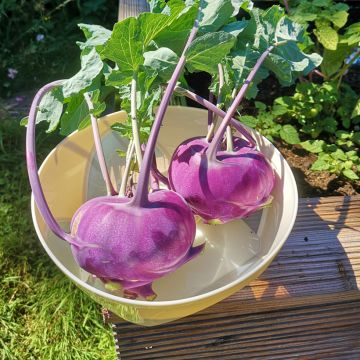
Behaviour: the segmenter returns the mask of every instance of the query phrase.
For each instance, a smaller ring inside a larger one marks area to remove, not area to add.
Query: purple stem
[[[198,95],[190,91],[177,86],[175,89],[177,92],[193,100],[199,104],[210,110],[222,118],[226,117],[226,112],[220,109],[212,103]],[[230,124],[249,141],[251,147],[255,147],[256,143],[251,134],[244,128],[240,122],[231,117]]]
[[[155,158],[154,161],[151,171],[152,176],[158,181],[163,183],[163,184],[169,188],[170,188],[170,186],[168,178],[159,171],[157,167],[156,160]]]
[[[90,113],[90,116],[93,133],[94,143],[102,175],[103,178],[106,185],[107,195],[116,195],[117,193],[112,184],[107,168],[106,162],[105,160],[100,136],[96,117]],[[90,111],[94,109],[93,104],[88,93],[84,93],[84,97]]]
[[[159,182],[160,182],[164,183],[169,189],[169,182],[167,178],[158,170],[157,165],[156,156],[154,152],[153,161],[151,167],[151,174],[150,178],[151,184],[151,189],[159,189]],[[141,147],[143,154],[146,150],[146,148],[145,144],[142,144]]]
[[[224,135],[227,126],[235,113],[237,108],[244,97],[247,91],[257,72],[264,61],[269,54],[273,50],[274,44],[266,49],[257,61],[254,67],[249,74],[236,97],[232,103],[229,109],[215,134],[213,139],[210,144],[207,152],[207,156],[210,162],[216,160],[216,155],[219,144]]]
[[[152,190],[158,190],[159,188],[159,178],[157,177],[155,172],[157,169],[156,157],[155,154],[154,154],[152,167],[150,177],[150,186]]]
[[[63,230],[53,216],[50,210],[44,195],[39,178],[36,158],[35,141],[35,126],[37,109],[43,96],[54,88],[61,85],[65,80],[59,80],[50,83],[42,87],[36,94],[32,103],[30,110],[26,135],[26,155],[27,167],[30,183],[35,201],[39,210],[43,217],[45,222],[53,232],[57,236],[70,243],[74,243],[74,239],[67,233]]]
[[[158,137],[163,119],[172,94],[176,85],[176,83],[185,65],[186,59],[184,55],[197,34],[199,23],[197,18],[195,22],[181,56],[169,82],[159,107],[149,138],[143,160],[143,163],[140,172],[137,190],[129,205],[137,207],[144,207],[148,202],[148,185],[152,161],[155,149],[156,141]],[[199,15],[200,13],[200,7],[199,9]]]
[[[213,122],[213,112],[210,110],[208,110],[208,132],[210,129],[211,125]],[[209,102],[213,103],[214,99],[214,95],[210,90],[209,97]]]

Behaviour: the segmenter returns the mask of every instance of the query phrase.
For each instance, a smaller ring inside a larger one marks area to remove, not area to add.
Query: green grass
[[[24,129],[19,129],[18,120],[0,120],[0,359],[43,359],[70,360],[104,359],[108,360],[116,358],[113,339],[110,327],[102,324],[101,308],[71,283],[56,267],[50,260],[37,239],[30,216],[30,192],[24,160]],[[53,145],[55,139],[40,135],[37,140],[43,156]]]

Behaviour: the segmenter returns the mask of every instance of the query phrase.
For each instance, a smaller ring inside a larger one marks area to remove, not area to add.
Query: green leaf
[[[240,117],[240,122],[252,128],[256,128],[258,122],[257,118],[254,117],[249,115],[245,115]]]
[[[329,0],[314,0],[313,3],[315,6],[322,7],[327,7],[331,5],[331,1]]]
[[[311,169],[311,170],[318,171],[324,171],[329,170],[330,166],[330,164],[326,161],[322,159],[318,159],[312,164]]]
[[[253,7],[253,2],[249,0],[231,0],[232,5],[234,9],[234,10],[231,16],[236,16],[239,12],[240,9],[247,11],[251,10]]]
[[[316,26],[316,30],[315,28],[314,33],[315,34],[319,42],[323,45],[325,49],[332,50],[336,50],[339,39],[337,32],[331,27],[329,22],[327,21],[321,21],[319,20],[315,22]]]
[[[27,126],[28,122],[28,116],[24,117],[20,120],[20,126]]]
[[[312,70],[321,63],[322,57],[316,53],[310,54],[306,54],[301,51],[297,43],[304,40],[304,28],[298,24],[293,22],[284,16],[284,10],[278,6],[273,6],[265,12],[255,8],[251,13],[251,18],[248,25],[239,36],[236,50],[243,48],[246,42],[252,49],[262,53],[270,46],[279,41],[288,41],[285,44],[275,47],[265,61],[264,66],[275,74],[283,85],[291,85],[295,80],[299,76],[307,75]]]
[[[257,101],[254,102],[256,108],[260,110],[264,111],[266,110],[266,106],[263,102]]]
[[[200,21],[200,26],[199,31],[204,33],[209,32],[214,32],[220,29],[224,25],[226,24],[234,12],[234,8],[232,4],[231,0],[202,0],[202,13]]]
[[[341,67],[344,61],[352,52],[352,48],[345,44],[339,43],[336,50],[332,50],[324,49],[323,56],[323,61],[321,65],[321,69],[324,74],[328,76],[331,76],[337,72]]]
[[[310,54],[306,54],[299,49],[296,43],[292,42],[289,42],[284,45],[276,47],[265,60],[264,64],[269,70],[273,71],[278,78],[281,84],[286,85],[291,85],[298,76],[306,75],[315,68],[321,64],[322,57],[316,53]]]
[[[102,55],[116,63],[121,71],[137,71],[140,64],[144,63],[142,53],[143,45],[139,38],[139,24],[135,18],[128,18],[115,24],[111,37],[105,46],[102,52]]]
[[[105,77],[105,85],[110,86],[118,86],[127,85],[132,82],[131,81],[133,77],[133,71],[121,71],[116,69],[112,69],[110,73]]]
[[[358,99],[356,104],[352,112],[351,117],[352,118],[356,118],[354,117],[360,116],[360,99]]]
[[[325,142],[322,140],[306,140],[308,141],[301,142],[301,146],[306,150],[312,153],[319,153],[323,151],[323,149]]]
[[[185,44],[198,12],[197,5],[196,3],[191,6],[185,7],[173,20],[169,25],[156,35],[156,37],[152,40],[160,47],[164,47],[169,48],[179,55],[181,54]]]
[[[48,126],[47,132],[51,132],[55,130],[59,123],[63,108],[63,98],[61,92],[61,87],[58,87],[44,95],[39,105],[36,117],[36,124],[41,123],[39,122],[45,121],[49,123],[49,128]]]
[[[348,132],[343,130],[339,130],[335,132],[336,137],[342,140],[345,140],[351,138],[351,133]]]
[[[63,135],[68,135],[74,131],[77,130],[80,124],[83,123],[89,122],[90,120],[89,110],[84,98],[83,95],[72,96],[71,98],[69,103],[68,103],[64,113],[60,119],[61,123],[61,128],[60,133]]]
[[[357,161],[359,160],[359,156],[357,152],[358,151],[353,150],[346,152],[346,154],[347,158],[351,160],[352,161]]]
[[[187,67],[190,72],[197,71],[205,71],[211,74],[217,71],[218,65],[234,45],[236,38],[230,34],[220,31],[222,32],[209,33],[197,38],[190,46],[186,54],[187,62]]]
[[[84,90],[90,86],[95,78],[99,75],[103,68],[103,63],[99,55],[94,48],[87,54],[81,57],[81,70],[71,78],[65,81],[62,88],[64,98],[68,98],[75,94],[77,94],[81,91]]]
[[[347,160],[347,156],[345,155],[344,151],[339,148],[334,152],[333,152],[330,154],[333,159],[338,160],[345,161]]]
[[[346,169],[342,171],[343,175],[352,180],[357,180],[359,179],[358,175],[352,170],[350,169]]]
[[[281,56],[274,54],[270,53],[264,62],[264,65],[275,74],[282,84],[291,84],[293,81],[293,73],[291,63]],[[305,68],[305,62],[304,64],[303,62],[304,66]]]
[[[360,145],[360,132],[356,132],[352,135],[351,140],[354,142],[358,145]]]
[[[280,131],[280,135],[281,139],[290,144],[298,144],[300,141],[298,133],[295,127],[291,125],[287,124],[289,125],[284,125]]]
[[[248,24],[248,21],[246,20],[241,20],[243,21],[238,21],[232,22],[224,26],[221,30],[230,34],[236,37],[245,29]]]
[[[332,16],[328,19],[338,28],[342,28],[346,23],[349,15],[347,11],[339,11],[335,13],[331,15]]]
[[[242,85],[246,78],[249,74],[252,68],[255,66],[256,62],[260,55],[257,51],[255,51],[249,46],[245,46],[245,47],[236,51],[232,51],[230,55],[231,55],[231,76],[234,84],[233,87],[237,88]],[[248,99],[256,97],[258,91],[257,84],[267,77],[269,73],[264,67],[260,67],[259,71],[257,72],[253,81],[248,89],[246,96]]]
[[[275,36],[275,40],[278,41],[285,41],[283,40],[292,41],[296,41],[301,42],[303,41],[304,33],[304,27],[301,25],[297,23],[292,21],[288,18],[286,17],[282,17],[278,23],[276,25]]]
[[[169,26],[174,20],[177,15],[182,11],[179,8],[176,13],[174,13],[170,16],[163,14],[156,14],[147,12],[139,14],[138,21],[138,26],[140,30],[141,41],[145,49],[148,46],[152,40],[156,38],[156,36]]]
[[[161,13],[165,7],[166,5],[166,1],[164,0],[150,0],[149,2],[150,8],[150,12],[153,13]]]
[[[346,28],[346,31],[342,38],[342,41],[347,43],[350,46],[359,45],[360,43],[360,22],[358,22],[351,25]]]
[[[144,53],[144,59],[145,57],[144,65],[156,70],[160,77],[166,81],[170,78],[180,58],[171,49],[165,48],[160,48],[154,51],[149,51]]]
[[[89,48],[93,48],[95,47],[99,52],[103,47],[103,46],[110,37],[111,35],[111,31],[103,27],[98,25],[82,24],[78,24],[79,28],[83,31],[86,38],[86,42],[77,42],[77,43],[82,51],[83,50]]]

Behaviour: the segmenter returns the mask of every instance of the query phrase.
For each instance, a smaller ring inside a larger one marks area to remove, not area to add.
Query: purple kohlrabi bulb
[[[173,271],[203,250],[204,245],[192,247],[196,229],[194,217],[190,208],[181,196],[170,190],[158,190],[148,195],[148,204],[144,207],[129,206],[130,199],[118,197],[105,196],[89,200],[79,208],[72,219],[71,228],[71,233],[74,238],[74,243],[85,244],[80,246],[72,245],[72,252],[79,265],[88,272],[95,275],[105,282],[120,284],[124,290],[125,294],[135,297],[139,295],[148,299],[152,299],[156,296],[151,287],[153,281]]]
[[[234,152],[218,151],[215,160],[210,160],[206,154],[209,144],[205,138],[193,138],[185,141],[176,149],[170,162],[169,177],[171,189],[181,194],[193,209],[194,213],[200,216],[208,223],[225,223],[234,219],[247,217],[266,204],[271,198],[270,194],[274,186],[275,178],[273,169],[262,153],[258,151],[243,139],[234,137]]]

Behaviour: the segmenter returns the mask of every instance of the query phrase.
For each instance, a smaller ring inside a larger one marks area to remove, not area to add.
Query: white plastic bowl
[[[284,244],[293,226],[297,214],[298,196],[295,180],[289,166],[277,149],[266,139],[249,128],[255,138],[261,151],[267,156],[276,172],[276,184],[272,194],[274,198],[271,206],[244,220],[237,220],[224,225],[208,225],[198,224],[196,243],[207,241],[205,252],[174,272],[154,282],[153,287],[158,296],[153,302],[123,298],[120,293],[112,293],[105,289],[101,282],[80,268],[74,260],[68,244],[52,234],[44,222],[32,198],[33,219],[38,236],[48,255],[63,272],[93,299],[127,321],[147,326],[151,326],[172,321],[199,311],[224,299],[245,286],[265,270]],[[40,168],[39,173],[46,199],[53,214],[62,226],[68,231],[70,221],[76,209],[88,199],[105,193],[105,189],[94,149],[91,127],[72,134],[58,145],[47,157]],[[185,139],[206,133],[207,125],[207,111],[186,107],[169,107],[158,139],[157,162],[159,169],[165,172],[170,158],[177,145]],[[125,112],[117,112],[102,118],[99,125],[103,141],[105,155],[113,181],[119,184],[125,161],[116,154],[116,149],[126,150],[127,140],[120,137],[108,127],[115,122],[124,122],[127,116]]]

